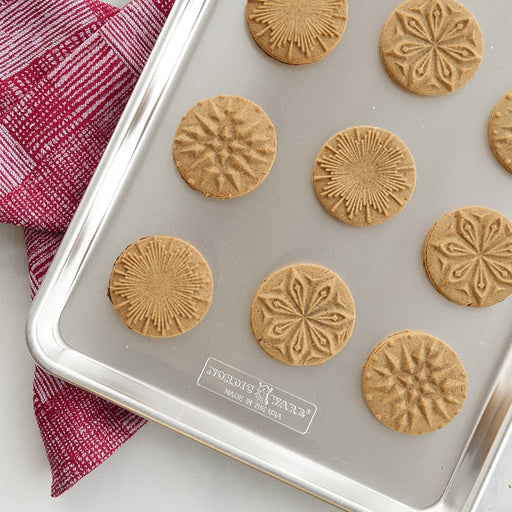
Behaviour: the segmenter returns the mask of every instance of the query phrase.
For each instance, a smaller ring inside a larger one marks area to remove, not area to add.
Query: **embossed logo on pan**
[[[422,95],[433,96],[448,94],[464,85],[474,76],[482,60],[484,44],[481,30],[473,16],[462,4],[455,0],[407,0],[397,7],[388,19],[383,28],[380,40],[380,51],[387,72],[398,84],[412,92]]]
[[[272,357],[282,362],[297,366],[321,364],[338,353],[343,347],[351,336],[355,320],[355,310],[353,300],[348,287],[336,274],[321,266],[310,264],[297,264],[280,269],[266,278],[256,293],[251,310],[251,327],[254,335],[261,347]]]
[[[332,51],[341,38],[345,29],[347,18],[347,0],[248,0],[247,4],[246,13],[249,28],[255,40],[262,50],[275,59],[288,64],[305,64],[317,61]]]
[[[423,261],[427,275],[437,290],[449,299],[459,304],[475,307],[483,307],[490,306],[503,300],[512,293],[512,223],[499,212],[483,207],[466,207],[446,214],[434,224],[426,238]]]
[[[376,127],[358,126],[341,131],[329,139],[318,154],[313,171],[313,182],[317,196],[326,210],[338,219],[346,223],[361,226],[378,224],[392,218],[400,212],[413,194],[416,178],[416,168],[413,158],[405,144],[392,133]]]
[[[198,385],[256,413],[283,425],[302,434],[307,432],[316,413],[317,409],[316,405],[231,366],[211,356],[207,361],[198,380]]]

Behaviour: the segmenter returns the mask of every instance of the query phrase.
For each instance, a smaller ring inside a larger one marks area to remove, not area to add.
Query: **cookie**
[[[313,182],[317,196],[326,210],[335,217],[345,223],[362,226],[379,224],[397,215],[412,196],[416,180],[416,169],[414,160],[407,147],[400,139],[390,132],[376,127],[358,126],[341,131],[329,139],[319,152],[315,162],[313,173]]]
[[[484,42],[480,27],[471,12],[456,0],[406,0],[395,9],[386,22],[382,30],[380,40],[380,52],[386,70],[392,79],[402,87],[418,95],[433,96],[445,95],[454,91],[465,85],[474,76],[480,65],[483,56]]]
[[[353,331],[355,319],[355,307],[350,291],[343,281],[333,272],[321,266],[312,264],[296,264],[279,269],[267,277],[257,291],[252,303],[251,314],[251,326],[253,334],[262,348],[272,357],[284,363],[297,366],[316,365],[321,364],[338,353],[348,341]]]
[[[512,223],[500,213],[489,208],[468,206],[446,214],[435,223],[427,235],[423,251],[423,263],[428,277],[438,292],[457,304],[475,307],[487,307],[502,301],[512,293]]]
[[[284,63],[298,65],[311,63],[320,60],[334,49],[341,39],[346,26],[348,11],[346,0],[248,0],[246,10],[246,17],[250,31],[256,42],[263,51],[275,59]]]
[[[496,158],[506,170],[512,173],[512,89],[502,97],[496,105],[491,114],[488,125],[488,136],[489,144]]]
[[[467,374],[457,354],[442,341],[428,334],[416,331],[404,331],[393,334],[381,341],[370,353],[363,367],[362,384],[364,398],[369,408],[376,418],[386,426],[401,433],[421,435],[444,427],[459,413],[465,400],[467,391]]]
[[[213,279],[209,266],[198,250],[185,241],[167,236],[150,236],[139,240],[127,247],[115,261],[109,281],[109,296],[118,315],[127,326],[138,333],[151,337],[159,338],[176,336],[191,329],[202,320],[209,308],[212,299],[213,287]]]
[[[201,192],[206,196],[227,199],[242,196],[252,191],[262,183],[271,169],[275,158],[277,143],[274,126],[262,108],[251,101],[241,97],[220,95],[200,101],[185,114],[178,125],[173,144],[173,154],[176,166],[182,177],[190,187]]]

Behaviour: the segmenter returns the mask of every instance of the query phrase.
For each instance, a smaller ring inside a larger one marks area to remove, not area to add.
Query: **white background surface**
[[[103,511],[168,510],[212,512],[241,510],[245,512],[277,511],[310,512],[335,512],[335,508],[214,452],[158,425],[148,424],[102,465],[59,498],[50,498],[50,470],[39,435],[32,408],[32,386],[33,364],[25,345],[24,324],[30,302],[25,247],[21,228],[0,224],[0,320],[3,351],[0,361],[0,405],[2,413],[0,424],[0,510],[5,511]],[[512,442],[509,441],[492,475],[478,512],[512,512]],[[126,4],[126,0],[110,0],[112,4],[120,6]]]

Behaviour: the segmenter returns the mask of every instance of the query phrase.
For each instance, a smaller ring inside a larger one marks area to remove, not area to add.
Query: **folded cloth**
[[[87,185],[97,165],[172,5],[175,0],[133,0],[121,10],[96,0],[0,0],[0,221],[23,226],[27,247],[31,294],[35,295]],[[35,414],[52,472],[52,496],[59,496],[106,459],[144,424],[145,420],[115,405],[53,377],[36,366],[33,390]]]

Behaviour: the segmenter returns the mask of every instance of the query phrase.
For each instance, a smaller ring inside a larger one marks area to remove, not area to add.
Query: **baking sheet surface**
[[[495,208],[512,220],[512,176],[500,167],[487,146],[487,119],[495,103],[512,85],[511,1],[464,1],[480,23],[485,39],[485,55],[480,69],[469,84],[451,95],[435,98],[419,97],[402,90],[386,75],[377,50],[381,27],[398,2],[389,0],[349,1],[349,18],[343,40],[324,60],[305,67],[290,67],[270,59],[254,43],[245,24],[244,0],[219,0],[213,4],[177,81],[168,89],[140,145],[137,156],[118,195],[113,210],[101,226],[60,318],[60,334],[69,347],[118,372],[132,376],[147,389],[147,400],[151,402],[151,390],[158,389],[276,443],[331,470],[412,507],[425,508],[440,499],[484,407],[512,333],[511,315],[512,299],[483,310],[461,307],[440,296],[428,281],[421,264],[422,243],[430,227],[444,213],[469,204]],[[405,329],[425,331],[447,342],[459,355],[468,373],[468,397],[461,412],[445,429],[420,437],[401,435],[382,426],[365,406],[360,385],[362,365],[373,346],[389,334]],[[263,279],[277,268],[297,262],[319,263],[339,274],[351,290],[357,311],[353,336],[340,354],[318,367],[299,368],[286,366],[265,355],[250,333],[249,315],[252,297]],[[175,339],[149,340],[128,330],[117,317],[106,295],[111,265],[125,247],[142,236],[164,234],[188,240],[206,257],[214,277],[214,298],[207,316],[197,327]],[[275,125],[278,142],[277,158],[267,180],[250,195],[227,201],[207,198],[187,187],[176,170],[172,156],[172,139],[180,118],[198,100],[219,94],[243,96],[261,105]],[[393,132],[407,144],[417,165],[417,182],[413,198],[396,218],[377,226],[358,228],[339,223],[320,206],[311,183],[312,166],[319,149],[336,131],[356,125],[374,125]],[[205,386],[204,368],[210,358],[274,387],[314,407],[314,417],[295,428],[259,413]]]

